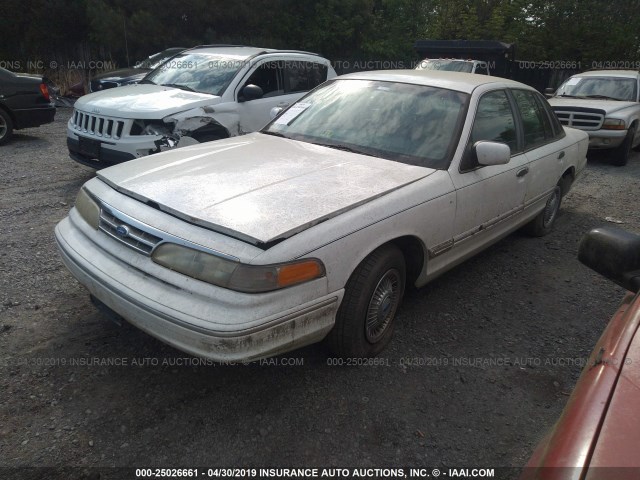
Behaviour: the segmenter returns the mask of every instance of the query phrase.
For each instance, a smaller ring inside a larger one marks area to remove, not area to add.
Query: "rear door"
[[[522,122],[522,129],[524,133],[524,148],[527,159],[527,185],[525,199],[525,208],[540,206],[544,203],[568,167],[569,154],[567,150],[571,145],[559,123],[548,107],[545,107],[545,102],[539,93],[533,91],[521,89],[513,89],[511,91]]]

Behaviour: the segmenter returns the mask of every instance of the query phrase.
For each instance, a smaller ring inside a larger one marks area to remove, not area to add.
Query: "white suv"
[[[173,148],[244,134],[258,130],[269,122],[271,108],[288,106],[310,90],[336,75],[329,61],[313,53],[267,49],[242,46],[200,46],[183,52],[152,71],[138,84],[93,93],[80,98],[68,123],[67,143],[71,159],[97,169]]]

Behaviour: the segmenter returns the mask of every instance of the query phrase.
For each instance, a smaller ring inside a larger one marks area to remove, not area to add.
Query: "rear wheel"
[[[0,109],[0,145],[6,143],[11,137],[13,133],[13,123],[10,116],[4,110]]]
[[[389,244],[374,251],[356,268],[346,285],[344,298],[337,313],[336,323],[327,340],[331,349],[340,357],[374,357],[384,349],[392,337],[396,312],[401,302],[405,287],[406,267],[403,254],[396,246]]]
[[[557,184],[552,193],[548,199],[543,210],[530,222],[524,227],[524,231],[529,235],[539,237],[546,235],[551,232],[559,211],[562,198],[562,188]]]
[[[635,136],[636,127],[634,124],[628,131],[627,135],[624,140],[622,144],[613,150],[612,163],[617,166],[624,166],[627,164],[630,154],[632,146],[633,141]]]

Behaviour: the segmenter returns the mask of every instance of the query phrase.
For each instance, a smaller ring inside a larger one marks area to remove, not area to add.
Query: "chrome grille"
[[[558,118],[563,125],[584,130],[596,130],[600,129],[605,117],[604,112],[599,110],[583,110],[561,109],[554,109],[555,112]]]
[[[94,114],[89,114],[75,109],[72,119],[73,130],[98,137],[107,138],[119,139],[125,134],[129,133],[131,126],[131,120],[125,120],[107,117]]]
[[[156,236],[142,230],[119,219],[103,207],[100,212],[100,219],[99,228],[111,237],[137,251],[146,255],[150,255],[156,245],[160,243],[162,239]]]

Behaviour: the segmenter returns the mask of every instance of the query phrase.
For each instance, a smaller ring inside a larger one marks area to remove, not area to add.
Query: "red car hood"
[[[640,323],[640,296],[631,294],[626,297],[596,345],[559,420],[548,435],[538,446],[522,474],[521,480],[636,480],[640,478],[640,348],[640,335],[637,330]]]

